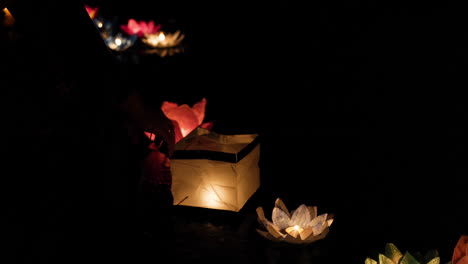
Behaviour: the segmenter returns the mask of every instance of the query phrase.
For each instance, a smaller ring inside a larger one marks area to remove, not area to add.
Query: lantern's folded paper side
[[[171,168],[173,179],[172,190],[174,198],[174,204],[180,205],[225,210],[237,212],[241,210],[250,197],[256,192],[260,185],[260,170],[259,166],[260,146],[258,142],[258,135],[254,134],[242,135],[221,135],[202,128],[198,128],[176,145],[176,149],[171,159]]]

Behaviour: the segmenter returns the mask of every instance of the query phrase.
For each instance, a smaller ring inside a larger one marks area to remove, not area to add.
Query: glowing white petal
[[[323,214],[322,214],[311,220],[309,224],[310,226],[314,226],[318,224],[318,223],[322,223],[326,221],[327,219],[327,215],[329,214],[325,213]]]
[[[277,207],[284,211],[288,216],[289,218],[290,216],[290,214],[288,210],[283,201],[279,198],[277,198],[275,202],[275,207]]]
[[[282,210],[280,208],[276,207],[273,209],[272,218],[273,224],[277,226],[280,230],[282,230],[290,226],[289,224],[290,220],[289,216]]]
[[[317,217],[317,206],[308,206],[309,213],[310,215],[310,219],[315,219],[313,218]]]
[[[297,225],[301,227],[305,228],[307,225],[311,220],[310,216],[309,211],[306,205],[302,204],[295,210],[291,217],[290,226]]]

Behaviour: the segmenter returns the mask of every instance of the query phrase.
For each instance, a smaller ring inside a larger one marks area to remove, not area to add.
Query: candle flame
[[[122,44],[122,40],[119,38],[115,38],[115,44],[119,46]]]
[[[163,32],[159,32],[161,33],[158,35],[158,40],[160,41],[164,41],[166,38]]]

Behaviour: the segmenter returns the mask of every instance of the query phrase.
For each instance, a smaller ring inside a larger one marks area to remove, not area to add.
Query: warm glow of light
[[[286,228],[285,231],[285,232],[294,237],[297,237],[304,229],[297,225],[294,225],[294,226]]]
[[[149,34],[145,34],[145,37],[142,39],[144,43],[152,47],[157,48],[163,48],[174,47],[180,44],[184,37],[185,36],[179,32],[181,31],[177,31],[173,34],[169,33],[165,33],[161,31],[159,33]]]
[[[103,23],[100,21],[98,21],[97,24],[98,28],[102,28],[103,27]]]
[[[119,38],[115,38],[115,43],[118,47],[119,46],[122,44],[122,40]]]
[[[159,36],[158,34],[158,40],[162,42],[162,40],[163,42],[166,38],[163,32],[160,32]]]
[[[9,10],[6,8],[3,9],[4,16],[4,20],[3,22],[4,26],[11,26],[15,23],[15,19],[14,18],[11,14]]]
[[[206,207],[211,208],[222,208],[222,206],[220,202],[220,199],[214,190],[211,186],[207,186],[209,187],[203,189],[201,193],[201,198]]]
[[[205,116],[205,110],[207,101],[206,98],[202,98],[202,100],[196,103],[191,107],[186,104],[179,105],[176,103],[165,101],[162,104],[161,109],[166,116],[171,120],[175,121],[181,133],[176,133],[176,143],[181,139],[186,136],[192,131],[202,124]]]
[[[93,19],[95,18],[98,11],[98,7],[93,7],[86,5],[85,4],[85,8],[90,18]]]

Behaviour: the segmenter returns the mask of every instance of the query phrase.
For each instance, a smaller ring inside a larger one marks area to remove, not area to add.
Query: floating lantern
[[[136,39],[136,35],[133,35],[129,37],[125,37],[120,34],[118,34],[114,36],[108,36],[105,40],[106,45],[111,49],[117,51],[123,51],[127,49],[133,45],[135,43]]]
[[[244,205],[260,186],[259,158],[260,150],[259,138],[257,134],[223,135],[198,127],[176,144],[174,153],[171,157],[172,189],[175,205],[199,207],[239,212]]]
[[[264,231],[257,229],[257,232],[264,237],[275,242],[284,242],[296,244],[304,244],[313,242],[325,238],[333,221],[333,215],[325,213],[317,216],[317,206],[307,206],[302,204],[295,210],[290,213],[281,199],[277,197],[272,214],[272,222],[266,219],[262,206],[256,209],[259,221],[266,230]]]
[[[403,255],[400,250],[392,243],[387,243],[385,249],[385,254],[378,254],[378,261],[370,258],[365,258],[365,264],[397,264],[401,263],[412,264],[440,264],[440,258],[437,250],[431,250],[427,252],[425,256],[421,256],[418,254],[411,255],[408,251]]]
[[[181,43],[185,36],[186,35],[182,34],[179,30],[174,33],[165,33],[161,31],[157,33],[151,34],[145,34],[142,40],[144,43],[153,48],[168,48],[177,46]]]
[[[138,37],[142,37],[146,34],[154,34],[158,32],[161,26],[162,25],[155,25],[154,21],[150,20],[148,23],[144,21],[137,22],[135,19],[129,19],[127,25],[121,25],[121,29],[126,33],[129,35],[134,35],[135,33]]]
[[[196,103],[191,107],[186,104],[179,105],[176,103],[165,101],[161,104],[161,109],[166,116],[168,118],[173,121],[174,125],[176,128],[175,135],[176,133],[176,143],[195,129],[199,126],[202,125],[205,115],[206,104],[207,102],[206,98],[201,98],[203,99]]]
[[[91,19],[95,19],[99,8],[97,7],[92,7],[88,5],[85,5],[85,8],[87,12]]]
[[[457,243],[453,252],[451,263],[452,264],[468,264],[468,235],[462,235],[459,239]]]

